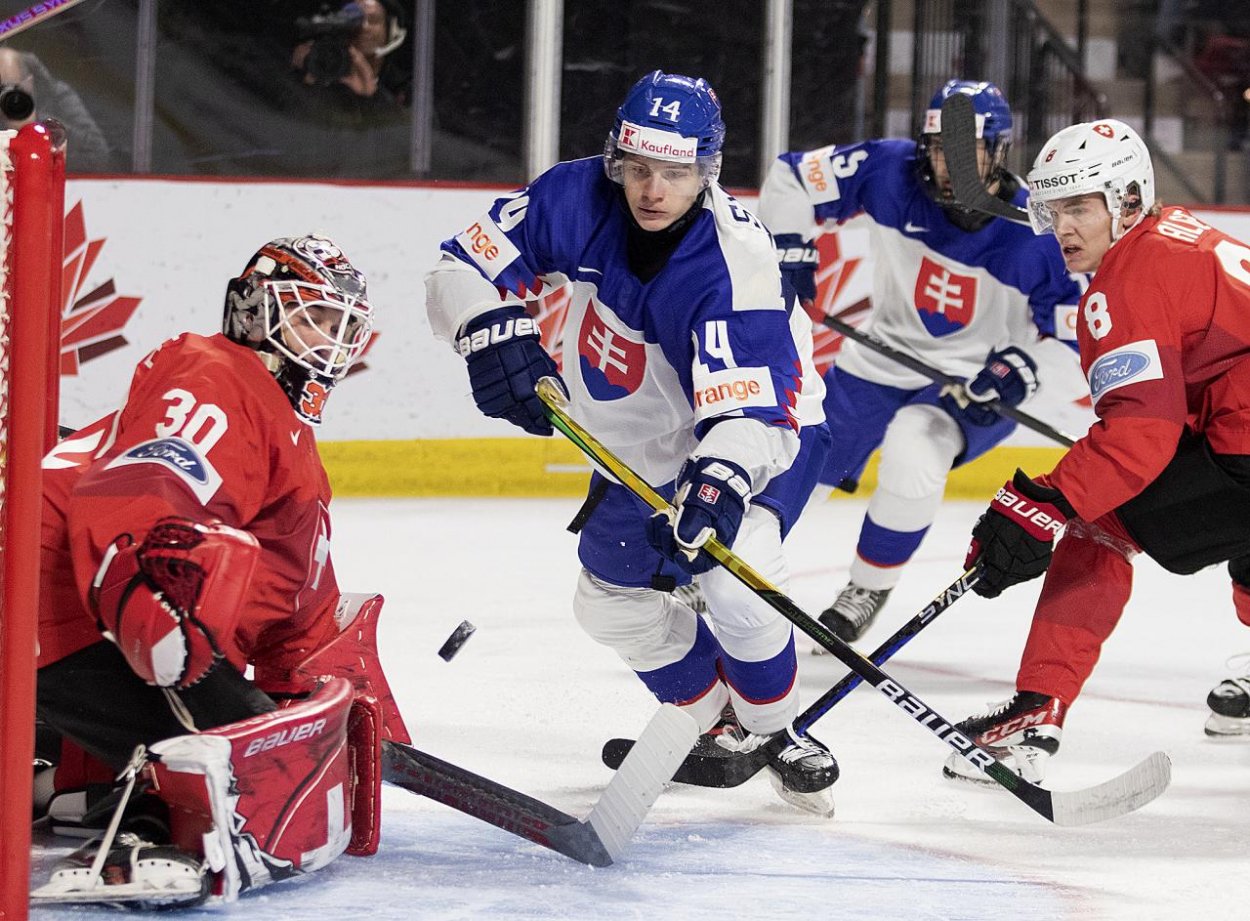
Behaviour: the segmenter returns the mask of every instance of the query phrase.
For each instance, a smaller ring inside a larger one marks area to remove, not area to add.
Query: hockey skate
[[[986,713],[970,717],[955,725],[955,729],[991,754],[1003,765],[1031,783],[1040,783],[1044,777],[1047,760],[1058,751],[1067,705],[1057,699],[1036,692],[1018,691],[1011,699],[994,706]],[[943,767],[945,777],[990,785],[996,782],[958,755],[951,754]]]
[[[777,793],[783,800],[802,810],[830,818],[834,812],[834,803],[831,788],[839,776],[838,764],[830,751],[821,743],[811,736],[796,734],[791,727],[774,734],[749,734],[736,750],[741,753],[751,752],[763,745],[768,747],[770,755],[767,765],[770,782]]]
[[[107,846],[104,839],[97,839],[80,848],[58,863],[46,884],[31,893],[32,904],[111,904],[140,909],[187,907],[200,903],[208,896],[211,880],[201,858],[169,845],[157,845],[129,832],[120,832]]]
[[[1203,730],[1207,736],[1223,739],[1250,738],[1250,670],[1241,675],[1223,680],[1208,693],[1207,702],[1211,712]],[[1250,655],[1239,655],[1229,659],[1229,667],[1250,664]]]
[[[850,581],[839,594],[831,606],[821,613],[819,621],[841,639],[849,643],[857,641],[871,625],[888,598],[892,589],[875,590],[863,588]],[[813,650],[814,654],[825,654],[827,650],[817,645]]]

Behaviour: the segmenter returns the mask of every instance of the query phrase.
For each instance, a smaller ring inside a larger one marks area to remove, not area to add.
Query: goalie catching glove
[[[90,604],[101,632],[118,647],[135,673],[149,684],[183,689],[194,685],[226,657],[225,644],[230,644],[259,554],[259,545],[252,535],[217,522],[205,525],[183,518],[167,517],[158,521],[140,544],[128,533],[117,537],[107,550],[90,588]]]
[[[1037,365],[1033,358],[1024,351],[1014,346],[1009,346],[1003,350],[990,352],[982,369],[964,385],[955,384],[943,390],[942,400],[952,415],[961,415],[977,427],[994,425],[1001,417],[989,404],[995,401],[1010,407],[1019,406],[1038,390]]]
[[[749,474],[733,461],[710,457],[700,457],[687,460],[678,476],[674,504],[675,512],[658,512],[649,519],[647,530],[649,541],[658,552],[688,573],[697,574],[713,569],[716,561],[708,554],[699,550],[713,535],[726,547],[732,546],[751,496],[751,480]]]
[[[504,419],[532,434],[550,436],[554,430],[535,391],[535,383],[542,377],[549,376],[561,380],[554,361],[541,345],[538,322],[519,306],[512,305],[490,310],[468,321],[456,343],[456,350],[466,359],[474,400],[480,411],[488,417]]]
[[[1076,512],[1060,491],[1047,485],[1044,477],[1035,482],[1017,468],[1014,478],[1000,489],[986,512],[982,514],[972,532],[972,540],[965,562],[966,569],[975,565],[980,577],[973,590],[985,598],[997,597],[1005,589],[1042,575],[1050,564],[1054,540],[1068,519],[1076,517]]]

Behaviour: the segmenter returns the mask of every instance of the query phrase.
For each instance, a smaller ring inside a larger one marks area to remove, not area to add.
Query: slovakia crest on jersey
[[[620,399],[636,392],[642,382],[646,366],[646,354],[645,343],[627,337],[609,326],[596,310],[595,301],[590,299],[578,335],[577,344],[578,358],[583,381],[590,395],[596,400],[609,401]]]
[[[914,302],[923,325],[935,337],[945,336],[962,330],[972,321],[978,292],[978,280],[976,276],[956,273],[926,256],[922,258],[914,293]]]

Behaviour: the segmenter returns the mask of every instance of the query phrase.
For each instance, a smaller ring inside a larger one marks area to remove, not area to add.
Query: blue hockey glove
[[[961,414],[976,426],[992,426],[1001,417],[988,404],[994,400],[1012,407],[1020,405],[1038,389],[1037,365],[1029,355],[1014,345],[999,351],[991,351],[982,370],[964,385],[950,388],[942,393],[942,402],[953,415]]]
[[[554,432],[535,389],[536,381],[545,376],[555,377],[563,385],[555,363],[541,345],[538,323],[520,307],[514,305],[497,308],[475,317],[466,324],[462,335],[457,341],[457,351],[466,358],[474,400],[480,411],[486,416],[505,419],[532,434],[550,436]]]
[[[789,280],[795,291],[799,300],[805,306],[815,303],[816,293],[816,284],[815,275],[819,262],[818,251],[812,243],[804,241],[800,234],[777,234],[774,239],[779,265],[785,279]]]
[[[658,552],[692,575],[705,572],[716,566],[715,559],[698,549],[713,535],[727,547],[732,546],[751,495],[751,482],[747,471],[731,461],[710,457],[687,459],[678,477],[674,505],[676,510],[675,521],[664,513],[657,513],[648,522],[648,539]]]

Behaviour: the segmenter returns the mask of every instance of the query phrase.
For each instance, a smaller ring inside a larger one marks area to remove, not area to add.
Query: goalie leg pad
[[[352,837],[352,764],[347,741],[349,712],[354,690],[346,679],[336,678],[326,683],[312,698],[286,708],[203,733],[167,739],[152,746],[146,773],[154,791],[170,805],[172,838],[179,848],[203,855],[214,877],[214,898],[230,902],[243,892],[324,867],[346,850]]]
[[[377,700],[382,738],[410,744],[411,738],[385,676],[377,650],[377,627],[384,601],[380,594],[341,593],[333,618],[339,632],[291,668],[279,663],[257,662],[255,674],[255,683],[272,696],[281,697],[308,693],[327,677],[334,676],[348,678],[358,696]]]

